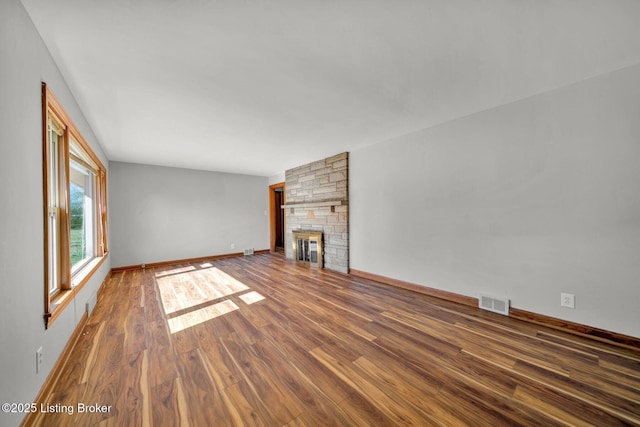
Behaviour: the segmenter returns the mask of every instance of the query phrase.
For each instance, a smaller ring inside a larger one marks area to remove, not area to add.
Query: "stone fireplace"
[[[285,175],[286,187],[286,204],[282,206],[286,214],[285,252],[288,259],[297,259],[300,254],[297,239],[293,238],[293,233],[321,233],[318,245],[319,262],[317,266],[346,273],[349,269],[348,189],[348,154],[346,152],[286,171]]]

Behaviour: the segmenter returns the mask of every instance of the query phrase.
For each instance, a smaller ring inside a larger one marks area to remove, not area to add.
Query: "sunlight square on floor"
[[[168,319],[169,328],[172,334],[205,322],[236,310],[239,308],[232,300],[225,300],[215,304]]]
[[[248,305],[261,301],[265,299],[266,298],[259,293],[255,291],[252,291],[238,296],[244,303]]]
[[[218,268],[213,267],[179,272],[170,275],[165,272],[156,274],[156,280],[161,297],[164,310],[166,315],[205,305],[237,293],[249,290],[248,286]]]

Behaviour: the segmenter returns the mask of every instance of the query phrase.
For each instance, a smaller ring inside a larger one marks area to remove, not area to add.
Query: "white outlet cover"
[[[39,373],[40,369],[41,370],[43,362],[43,348],[41,345],[36,352],[36,373]]]
[[[575,308],[575,295],[573,294],[565,293],[561,293],[561,305],[562,307],[571,308]]]

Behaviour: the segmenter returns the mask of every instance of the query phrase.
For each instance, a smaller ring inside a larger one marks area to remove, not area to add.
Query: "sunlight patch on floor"
[[[245,294],[239,295],[239,297],[242,301],[248,305],[261,301],[265,299],[266,298],[259,293],[255,291],[253,291]]]
[[[215,318],[229,313],[238,309],[239,308],[232,300],[225,300],[218,303],[172,318],[167,319],[170,331],[172,334],[205,322]]]
[[[208,268],[192,271],[156,278],[164,310],[166,315],[191,308],[241,292],[246,291],[249,287],[218,268]]]
[[[185,266],[187,267],[182,267],[164,271],[158,272],[155,275],[156,278],[174,275],[183,273],[195,270],[195,266]]]

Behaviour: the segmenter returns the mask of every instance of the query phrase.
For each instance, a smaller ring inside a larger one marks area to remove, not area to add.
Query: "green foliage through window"
[[[84,230],[84,189],[72,183],[70,185],[70,225],[71,231],[70,242],[71,264],[72,266],[84,259],[86,251],[86,242]]]

